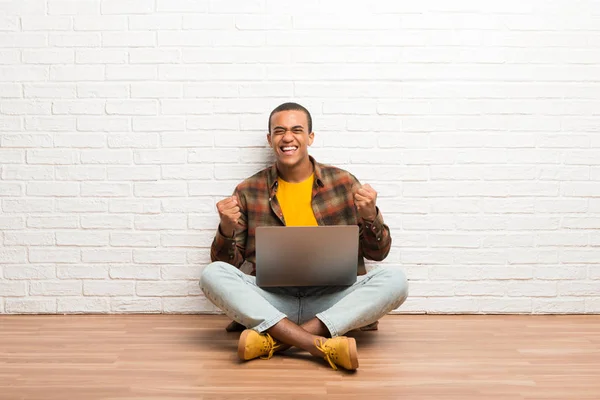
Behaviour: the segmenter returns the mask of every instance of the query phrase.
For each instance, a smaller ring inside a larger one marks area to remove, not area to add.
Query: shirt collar
[[[313,157],[309,155],[309,158],[314,167],[314,173],[315,177],[314,179],[315,183],[321,187],[324,187],[324,183],[322,179],[322,174],[320,165]],[[275,162],[271,167],[268,174],[268,186],[272,191],[277,184],[279,175]]]

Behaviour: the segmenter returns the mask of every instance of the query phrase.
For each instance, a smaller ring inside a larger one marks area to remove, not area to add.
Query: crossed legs
[[[342,288],[315,288],[302,298],[305,306],[298,310],[299,299],[284,288],[265,290],[256,286],[255,278],[246,274],[229,264],[215,261],[204,269],[200,282],[200,287],[208,299],[234,320],[258,333],[266,333],[279,342],[276,350],[280,351],[293,346],[300,348],[315,356],[323,357],[323,347],[316,344],[322,344],[329,337],[337,337],[351,330],[374,322],[404,302],[408,293],[408,285],[404,274],[397,269],[381,268],[371,271],[366,275],[360,277],[353,286]]]

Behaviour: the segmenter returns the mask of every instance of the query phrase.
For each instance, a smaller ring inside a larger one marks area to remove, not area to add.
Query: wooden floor
[[[238,333],[225,333],[224,328],[228,321],[224,316],[176,315],[142,315],[80,316],[0,316],[0,400],[33,399],[112,399],[178,399],[372,399],[600,399],[600,316],[428,316],[418,315],[388,316],[381,320],[378,331],[351,334],[357,338],[360,367],[356,373],[334,371],[323,361],[297,351],[291,351],[268,360],[238,361],[236,353]]]

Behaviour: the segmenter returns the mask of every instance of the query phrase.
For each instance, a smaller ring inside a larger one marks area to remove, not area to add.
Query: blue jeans
[[[366,275],[358,276],[357,281],[352,286],[334,287],[293,287],[261,288],[257,286],[255,277],[246,274],[230,264],[218,261],[210,264],[202,272],[200,286],[206,297],[232,319],[249,328],[259,332],[264,332],[285,318],[300,325],[316,317],[325,324],[333,338],[352,330],[371,324],[398,307],[404,302],[408,294],[408,282],[403,272],[398,269],[382,267],[370,270]]]

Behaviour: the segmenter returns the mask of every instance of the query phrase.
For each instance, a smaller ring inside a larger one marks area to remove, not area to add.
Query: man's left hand
[[[365,184],[358,188],[354,193],[354,201],[358,212],[361,218],[368,221],[374,221],[377,215],[376,202],[377,197],[377,193],[369,184]]]

